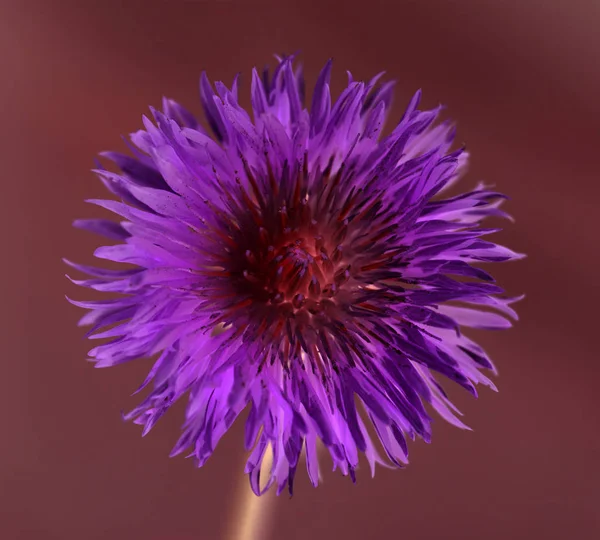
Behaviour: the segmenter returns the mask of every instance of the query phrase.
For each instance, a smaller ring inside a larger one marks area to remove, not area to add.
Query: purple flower
[[[437,379],[443,375],[475,395],[477,382],[495,388],[483,371],[495,371],[492,362],[478,345],[461,333],[460,327],[503,329],[517,316],[492,277],[472,263],[507,261],[521,256],[482,237],[498,230],[479,227],[487,216],[507,216],[499,208],[504,196],[481,185],[467,193],[445,198],[442,194],[466,170],[467,152],[451,149],[454,127],[434,123],[441,109],[418,111],[420,92],[413,97],[399,123],[387,137],[379,137],[392,100],[392,83],[378,84],[380,74],[367,83],[352,81],[333,104],[329,93],[330,61],[321,72],[314,90],[310,112],[304,107],[304,78],[291,57],[280,59],[272,77],[253,71],[251,86],[252,118],[238,103],[237,78],[230,89],[201,75],[200,97],[212,136],[180,104],[164,99],[162,112],[152,109],[153,121],[143,118],[145,129],[131,135],[133,157],[111,152],[103,154],[120,168],[119,175],[99,166],[95,172],[118,200],[89,201],[121,216],[122,221],[78,220],[75,225],[118,241],[95,251],[96,258],[133,265],[119,271],[67,263],[93,277],[75,284],[122,295],[105,300],[73,303],[89,310],[80,323],[92,326],[90,338],[110,338],[88,353],[98,367],[112,366],[143,357],[159,356],[140,389],[152,386],[147,398],[125,417],[143,425],[145,435],[176,400],[188,394],[186,421],[172,456],[188,450],[201,467],[212,454],[219,440],[249,404],[244,443],[252,451],[246,466],[253,492],[260,494],[276,483],[278,493],[288,484],[290,492],[303,448],[310,482],[318,484],[317,439],[323,443],[337,468],[354,479],[360,452],[364,452],[373,472],[376,463],[400,467],[407,462],[406,437],[430,440],[432,421],[423,404],[427,403],[450,423],[465,428]],[[259,480],[261,463],[270,444],[274,460],[265,488]],[[367,428],[370,421],[388,458],[381,457]]]

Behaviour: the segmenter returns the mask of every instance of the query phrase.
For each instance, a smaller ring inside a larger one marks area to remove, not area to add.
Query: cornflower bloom
[[[118,298],[72,303],[89,310],[80,323],[92,326],[90,338],[110,338],[88,353],[98,367],[108,367],[144,357],[159,356],[139,390],[152,388],[140,405],[124,416],[144,426],[145,435],[174,402],[188,394],[186,420],[172,456],[188,450],[201,467],[241,412],[249,406],[244,443],[251,452],[245,470],[255,493],[262,494],[275,483],[278,494],[288,485],[290,494],[303,447],[310,482],[319,483],[316,441],[320,440],[341,472],[354,480],[360,452],[365,454],[373,474],[376,463],[401,467],[407,462],[407,438],[431,440],[431,421],[425,403],[454,425],[466,428],[437,380],[443,375],[475,395],[478,382],[495,388],[484,372],[495,370],[486,353],[459,328],[506,329],[517,316],[490,275],[472,264],[506,261],[521,256],[481,237],[499,230],[479,226],[486,216],[507,216],[498,208],[505,197],[481,184],[465,194],[444,198],[443,192],[458,180],[468,163],[465,149],[451,150],[455,129],[448,123],[435,124],[440,110],[418,111],[420,91],[412,98],[401,120],[388,136],[380,136],[391,103],[393,83],[379,84],[381,74],[366,83],[352,81],[333,104],[329,88],[331,61],[323,68],[315,86],[310,111],[304,107],[304,78],[291,57],[280,58],[272,77],[253,71],[251,85],[252,118],[239,104],[237,77],[230,89],[201,75],[200,98],[212,135],[182,106],[165,98],[162,111],[151,109],[154,122],[144,116],[144,129],[131,135],[133,157],[111,152],[102,154],[122,171],[118,174],[98,166],[95,173],[118,200],[89,201],[122,217],[123,221],[77,220],[75,225],[117,241],[96,250],[96,258],[133,265],[119,271],[68,263],[93,278],[74,282],[96,290],[123,293]],[[260,480],[261,463],[269,445],[274,459],[266,482]]]

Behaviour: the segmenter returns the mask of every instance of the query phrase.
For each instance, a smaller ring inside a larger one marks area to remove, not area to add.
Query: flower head
[[[479,226],[486,216],[506,216],[499,208],[503,196],[480,185],[470,192],[444,199],[442,192],[463,173],[468,155],[463,149],[450,151],[455,129],[447,123],[434,124],[440,110],[418,111],[420,92],[413,97],[399,123],[387,137],[379,136],[391,103],[392,83],[378,84],[379,75],[367,83],[351,81],[333,104],[329,88],[331,62],[322,71],[315,86],[310,111],[305,108],[303,76],[291,57],[280,59],[272,77],[253,72],[251,86],[252,118],[238,103],[237,78],[231,89],[217,81],[216,92],[203,74],[199,93],[212,136],[180,104],[164,99],[162,112],[152,109],[153,121],[143,118],[145,129],[131,135],[133,157],[115,153],[103,153],[121,169],[119,175],[99,166],[95,172],[118,200],[90,201],[121,216],[124,221],[80,220],[74,224],[118,241],[95,251],[97,258],[134,265],[117,271],[68,263],[93,277],[76,283],[96,290],[124,293],[116,299],[73,303],[89,310],[81,322],[92,327],[91,338],[111,338],[88,353],[99,368],[159,355],[141,388],[151,385],[148,396],[125,417],[143,425],[146,434],[175,401],[187,394],[186,422],[172,455],[190,450],[199,467],[211,456],[220,438],[248,405],[245,444],[252,451],[245,468],[258,495],[274,484],[291,489],[303,447],[310,481],[318,485],[317,439],[328,449],[335,467],[353,477],[362,451],[373,469],[377,463],[401,467],[407,460],[406,437],[430,440],[431,422],[425,402],[451,423],[464,427],[438,381],[439,375],[451,379],[475,395],[475,384],[493,385],[483,372],[495,369],[483,350],[461,332],[460,327],[507,328],[515,314],[490,275],[472,263],[506,261],[519,255],[481,237],[496,230]],[[274,458],[266,486],[259,482],[260,465],[269,445]],[[383,459],[365,425],[370,421],[388,459]]]

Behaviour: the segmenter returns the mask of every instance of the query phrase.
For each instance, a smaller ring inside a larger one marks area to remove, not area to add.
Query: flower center
[[[278,243],[278,247],[269,245],[257,252],[246,251],[246,268],[243,272],[244,279],[253,286],[254,296],[257,300],[262,300],[272,305],[290,302],[295,309],[299,309],[325,298],[333,298],[338,292],[340,287],[351,278],[351,266],[344,263],[343,250],[341,245],[334,245],[331,238],[326,240],[322,235],[308,233],[304,235],[289,234]]]

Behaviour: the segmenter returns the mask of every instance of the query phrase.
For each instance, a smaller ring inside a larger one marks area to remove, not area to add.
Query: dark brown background
[[[452,393],[475,432],[463,432],[436,420],[433,445],[413,444],[411,466],[403,472],[379,469],[373,481],[363,466],[357,486],[325,468],[325,483],[315,491],[301,473],[294,498],[267,496],[264,500],[275,506],[272,526],[265,522],[258,539],[402,539],[600,539],[600,469],[598,319],[598,149],[600,141],[600,37],[600,4],[592,0],[363,2],[309,3],[221,1],[74,2],[17,0],[0,2],[2,221],[2,442],[0,446],[0,537],[8,539],[74,539],[220,540],[231,530],[242,477],[241,425],[236,425],[204,468],[197,471],[189,460],[166,457],[178,433],[183,407],[178,407],[144,440],[138,427],[121,422],[119,412],[135,403],[129,396],[149,367],[144,361],[109,370],[95,370],[84,359],[88,346],[75,324],[81,312],[64,301],[64,293],[83,299],[87,294],[66,282],[61,256],[89,263],[96,238],[70,228],[71,220],[95,213],[82,199],[104,195],[101,185],[89,171],[96,151],[122,147],[119,136],[139,128],[148,104],[159,105],[163,93],[199,110],[196,86],[201,69],[228,83],[241,70],[247,97],[250,68],[270,61],[272,52],[301,50],[310,85],[329,55],[335,58],[334,89],[345,84],[345,68],[361,79],[383,70],[399,81],[394,120],[413,91],[422,86],[428,107],[444,102],[473,154],[472,169],[465,188],[482,178],[513,197],[508,207],[518,221],[501,234],[503,241],[530,258],[495,269],[500,281],[511,293],[528,293],[520,307],[521,321],[513,331],[480,336],[500,367],[499,394],[484,390],[477,401],[456,390]]]

